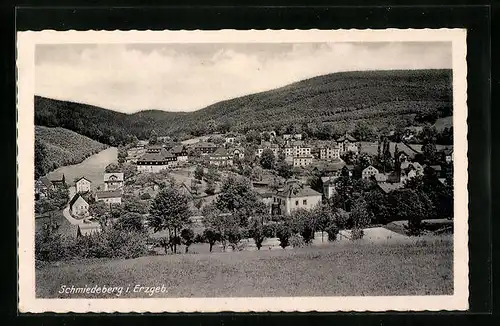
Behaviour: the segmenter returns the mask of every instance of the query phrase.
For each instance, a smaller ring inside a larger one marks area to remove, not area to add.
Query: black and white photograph
[[[37,32],[19,36],[18,134],[20,191],[19,240],[21,305],[25,311],[267,311],[280,310],[355,311],[467,309],[467,155],[465,33],[461,30],[404,30],[346,31],[78,32]]]

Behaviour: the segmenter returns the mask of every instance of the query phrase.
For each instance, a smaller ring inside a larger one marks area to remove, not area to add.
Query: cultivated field
[[[443,237],[430,240],[417,240],[412,244],[371,244],[342,241],[322,247],[310,247],[287,250],[268,250],[225,253],[168,255],[143,257],[129,260],[99,260],[49,264],[36,270],[36,297],[54,298],[71,296],[57,293],[62,285],[80,287],[98,285],[132,287],[138,284],[142,286],[165,286],[169,292],[154,294],[155,297],[213,297],[270,296],[323,296],[404,295],[436,295],[453,293],[453,245],[450,237]],[[133,293],[131,289],[129,293],[123,293],[121,297],[149,297],[143,293]],[[85,297],[111,298],[116,295],[89,294]],[[70,297],[84,297],[81,293]]]

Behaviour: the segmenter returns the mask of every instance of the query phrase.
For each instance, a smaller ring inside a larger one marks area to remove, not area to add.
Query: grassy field
[[[453,246],[451,240],[418,241],[413,245],[404,244],[392,245],[372,245],[349,242],[340,243],[320,248],[311,247],[289,250],[269,250],[227,253],[169,255],[144,257],[128,260],[96,260],[49,264],[36,271],[36,297],[52,298],[75,297],[113,298],[117,295],[79,294],[57,294],[62,285],[80,287],[99,285],[103,286],[130,287],[130,293],[123,292],[122,297],[149,297],[144,293],[133,293],[132,289],[135,285],[146,286],[165,286],[169,292],[154,294],[154,297],[202,297],[281,296],[336,296],[453,294]]]

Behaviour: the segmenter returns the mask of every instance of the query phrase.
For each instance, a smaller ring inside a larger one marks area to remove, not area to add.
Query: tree
[[[101,229],[104,231],[107,229],[108,221],[110,217],[110,212],[109,205],[105,203],[102,201],[97,201],[89,205],[89,213],[93,218],[97,219],[100,225],[101,225]]]
[[[265,238],[264,230],[263,225],[261,219],[257,218],[253,218],[250,224],[250,235],[254,240],[257,248],[259,251]]]
[[[195,179],[200,180],[202,180],[204,175],[204,168],[202,166],[198,165],[195,169],[194,174]]]
[[[316,216],[314,213],[304,209],[298,209],[293,211],[292,216],[293,225],[292,232],[295,233],[300,233],[303,239],[305,244],[310,244],[314,238],[314,234],[317,224]]]
[[[262,135],[262,140],[266,141],[270,141],[271,135],[270,136],[269,132],[263,132]]]
[[[265,169],[273,169],[275,165],[275,156],[272,150],[267,148],[265,149],[264,149],[261,155],[260,162],[261,166]]]
[[[208,241],[209,245],[209,251],[212,252],[213,246],[218,240],[219,242],[221,238],[220,233],[216,232],[214,229],[210,228],[206,228],[203,232],[203,238],[204,238]]]
[[[128,153],[126,148],[122,146],[119,146],[118,149],[118,153],[117,157],[118,159],[118,163],[121,164],[125,163],[127,156],[128,158]]]
[[[285,162],[284,159],[280,159],[279,161],[278,159],[276,166],[276,170],[279,176],[284,177],[282,178],[288,179],[292,177],[293,175],[292,169],[290,165]]]
[[[117,222],[115,226],[116,229],[122,230],[130,232],[143,232],[144,230],[143,218],[141,214],[133,212],[126,212],[125,214],[119,217]]]
[[[121,169],[120,169],[119,165],[118,165],[114,163],[110,163],[110,164],[106,166],[105,171],[107,173],[116,173],[120,172]]]
[[[37,179],[44,175],[48,172],[47,161],[47,150],[45,145],[39,140],[35,137],[34,157],[35,165],[35,179]]]
[[[155,145],[159,142],[158,141],[157,133],[153,130],[152,129],[149,140],[149,145]]]
[[[154,230],[156,232],[167,229],[169,233],[170,238],[177,238],[181,229],[190,224],[190,217],[191,213],[189,209],[187,197],[176,189],[171,187],[163,187],[160,191],[152,203],[150,209],[149,224]],[[174,243],[173,250],[175,254],[177,248],[176,243]]]
[[[353,132],[353,135],[357,140],[362,141],[368,141],[373,137],[374,133],[373,129],[365,122],[361,121],[357,123]]]
[[[316,215],[317,224],[317,228],[322,234],[322,243],[323,241],[324,232],[326,231],[334,224],[335,220],[335,216],[334,212],[330,206],[324,203],[323,203],[319,205],[314,209],[313,214]]]
[[[207,186],[205,190],[205,193],[210,196],[215,194],[215,186],[213,182],[209,182],[208,181]]]
[[[394,200],[395,215],[396,213],[400,218],[408,221],[408,233],[411,235],[419,235],[421,231],[421,222],[422,218],[429,215],[433,208],[432,203],[424,192],[420,190],[407,189],[396,191],[393,198]]]
[[[188,249],[190,245],[194,242],[195,234],[194,236],[194,231],[190,228],[184,228],[183,230],[182,228],[181,235],[182,241],[185,246],[185,253],[188,253]]]
[[[280,242],[280,246],[284,249],[289,245],[289,241],[291,234],[291,230],[290,225],[286,222],[282,222],[277,225],[276,234]]]
[[[353,224],[353,239],[354,237],[354,232],[358,232],[370,224],[373,216],[367,207],[366,201],[362,198],[358,198],[355,202],[353,206],[350,216],[352,220]]]
[[[206,174],[205,175],[205,179],[208,183],[212,182],[213,183],[217,181],[219,181],[220,177],[219,173],[217,171],[214,166],[209,166],[209,167]]]
[[[203,212],[203,223],[205,227],[210,229],[216,232],[219,236],[219,240],[222,244],[224,250],[226,249],[228,241],[234,241],[237,237],[238,232],[239,234],[239,222],[236,216],[232,213],[224,212],[217,208],[217,205],[211,204],[204,207]]]
[[[216,207],[222,212],[229,212],[239,216],[241,220],[241,225],[245,226],[247,219],[257,213],[265,213],[265,207],[259,198],[258,194],[253,189],[250,183],[247,179],[237,176],[228,176],[222,184],[220,193],[215,203]]]

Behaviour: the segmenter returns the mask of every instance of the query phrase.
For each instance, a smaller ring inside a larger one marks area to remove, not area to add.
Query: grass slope
[[[51,264],[36,270],[36,297],[62,298],[71,296],[57,293],[62,285],[87,286],[155,286],[166,286],[168,293],[154,294],[154,297],[219,297],[268,296],[349,296],[372,295],[436,295],[453,293],[453,246],[450,240],[430,242],[419,242],[415,244],[381,245],[347,243],[343,245],[336,244],[322,248],[305,248],[290,250],[262,251],[228,253],[194,254],[143,257],[129,260],[109,260]],[[149,297],[144,293],[134,293],[130,290],[121,297]],[[73,295],[73,298],[83,297],[110,298],[114,295]]]
[[[35,126],[35,138],[45,145],[46,151],[46,156],[43,164],[47,167],[49,171],[61,166],[69,165],[79,163],[88,157],[107,148],[108,146],[72,131],[62,128],[51,128],[40,126]]]
[[[219,102],[194,112],[169,112],[154,110],[144,111],[129,115],[112,111],[89,105],[35,97],[35,121],[37,125],[65,127],[104,143],[123,140],[130,135],[135,135],[140,138],[148,138],[153,128],[160,135],[188,133],[205,129],[207,125],[218,126],[230,123],[235,129],[254,128],[275,128],[291,123],[317,122],[322,123],[351,124],[360,120],[367,120],[376,125],[393,125],[402,121],[414,122],[415,114],[431,110],[450,112],[452,105],[452,77],[451,70],[414,70],[410,71],[377,71],[347,72],[324,75],[294,83],[281,88]]]

